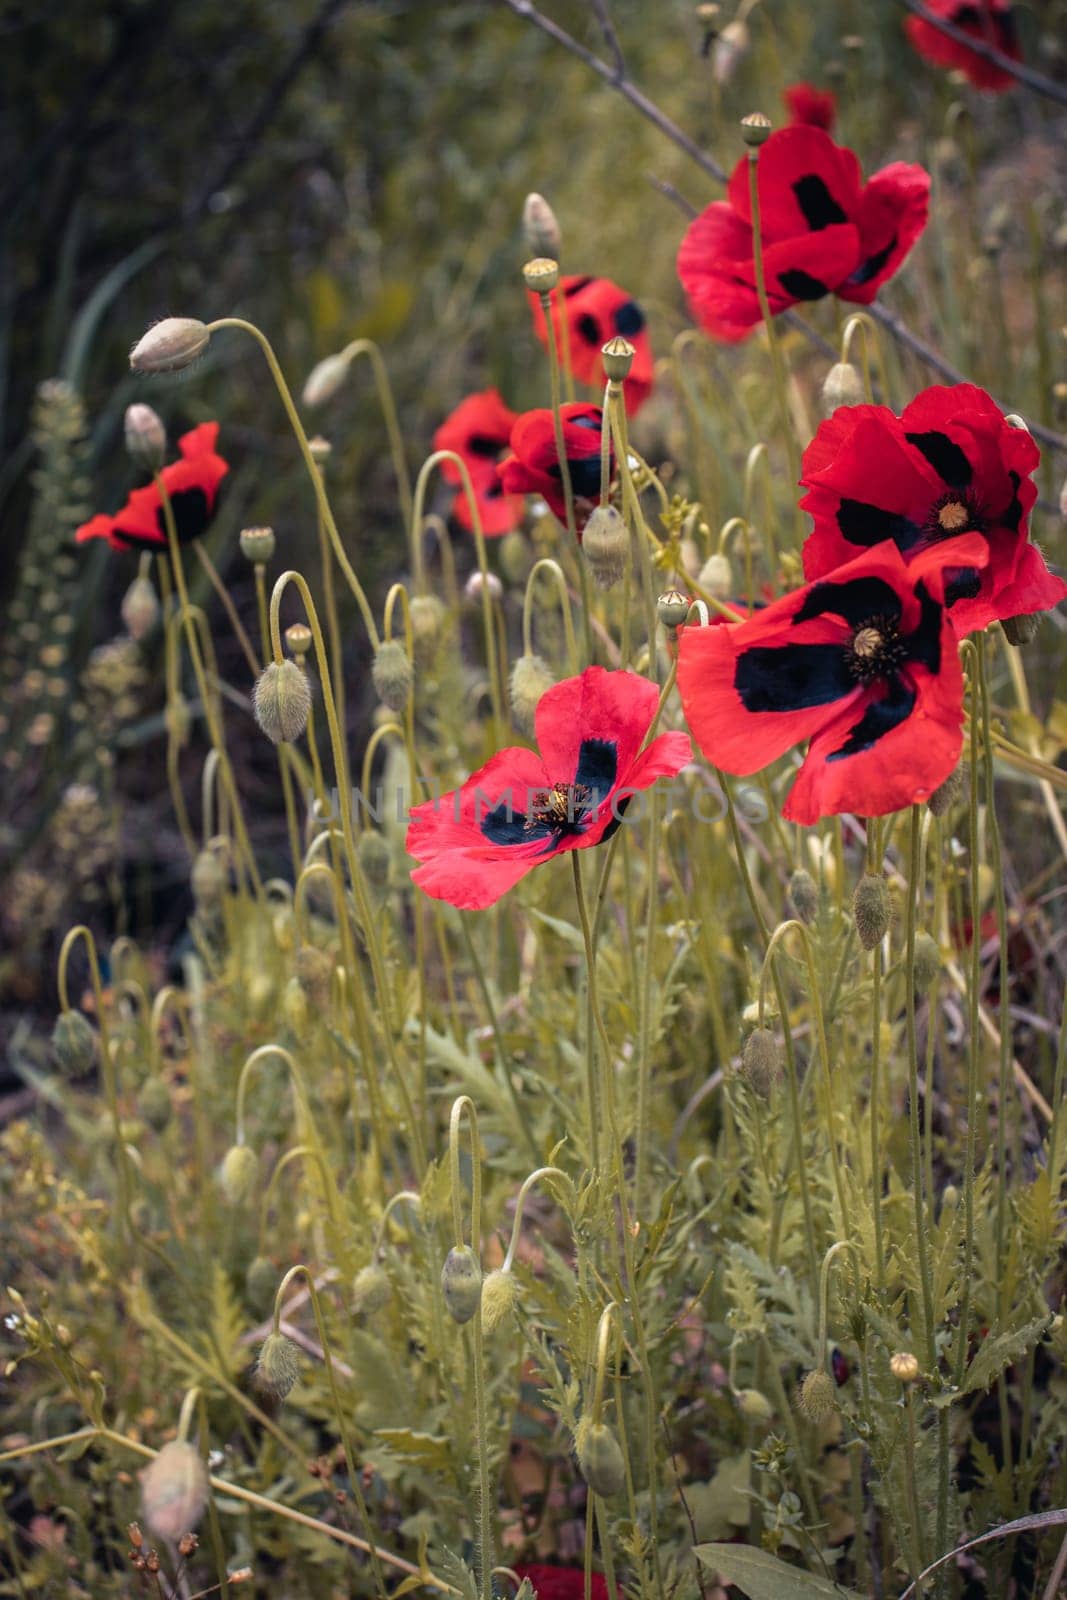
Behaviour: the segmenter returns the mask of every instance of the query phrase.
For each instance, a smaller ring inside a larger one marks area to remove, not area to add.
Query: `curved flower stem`
[[[827,1354],[828,1330],[828,1311],[830,1268],[835,1257],[842,1250],[848,1249],[858,1253],[858,1247],[853,1240],[838,1240],[825,1253],[821,1264],[819,1276],[819,1319],[816,1349],[816,1364],[825,1370],[830,1370]]]
[[[556,451],[564,497],[566,526],[577,554],[582,607],[583,642],[587,663],[593,662],[592,599],[587,565],[581,555],[569,461],[566,455],[561,407],[559,350],[550,294],[544,292],[539,296],[546,325],[549,366],[551,403]]]
[[[746,524],[751,527],[754,509],[756,470],[762,466],[764,517],[762,526],[766,545],[766,561],[772,598],[777,595],[778,575],[778,561],[776,541],[777,516],[773,496],[773,480],[768,446],[760,441],[749,451],[745,467],[743,505]]]
[[[523,652],[528,655],[533,654],[532,627],[532,600],[538,576],[543,573],[552,577],[557,590],[565,635],[569,668],[573,675],[578,675],[580,668],[577,639],[575,633],[570,598],[564,573],[558,562],[549,557],[542,557],[533,566],[527,579],[524,594],[522,620]]]
[[[300,830],[293,791],[292,776],[288,760],[292,748],[284,743],[277,746],[279,768],[286,816],[287,828],[294,879],[299,875],[301,859]],[[254,566],[254,575],[260,636],[260,645],[265,661],[270,656],[270,638],[266,596],[266,571],[263,563],[257,561]],[[324,565],[329,559],[329,553],[324,544]]]
[[[256,1048],[246,1059],[239,1074],[236,1093],[235,1128],[235,1141],[238,1146],[245,1143],[245,1103],[249,1079],[256,1068],[267,1058],[276,1057],[283,1062],[291,1078],[295,1096],[305,1123],[312,1153],[316,1159],[323,1182],[324,1196],[332,1224],[339,1236],[343,1221],[337,1189],[322,1154],[322,1147],[312,1113],[306,1080],[293,1055],[284,1047],[271,1043]]]
[[[914,804],[911,808],[909,850],[909,868],[906,909],[906,942],[904,971],[906,1034],[909,1077],[909,1122],[912,1190],[917,1251],[925,1332],[925,1360],[928,1370],[933,1370],[936,1362],[936,1350],[933,1322],[933,1294],[930,1264],[919,1105],[918,1056],[915,1009],[915,969],[916,902],[924,887],[919,873],[921,808]],[[928,1095],[932,1092],[929,1082],[925,1088]]]
[[[484,1349],[481,1305],[472,1318],[473,1370],[479,1480],[479,1526],[476,1555],[481,1600],[492,1600],[491,1572],[494,1565],[493,1509],[489,1474]],[[450,1116],[449,1153],[452,1221],[455,1246],[464,1246],[460,1161],[461,1122],[466,1113],[470,1142],[471,1166],[471,1248],[481,1265],[482,1192],[481,1147],[476,1106],[469,1095],[460,1095],[453,1103]]]
[[[971,1281],[973,1275],[975,1243],[975,1215],[974,1202],[978,1101],[979,1055],[979,1014],[981,979],[981,941],[979,935],[981,907],[978,805],[979,765],[978,732],[981,714],[980,697],[980,671],[976,644],[968,638],[960,646],[961,656],[969,657],[971,709],[969,733],[969,821],[968,838],[971,922],[972,928],[968,993],[968,1031],[966,1109],[967,1124],[964,1163],[964,1249],[959,1317],[955,1358],[955,1379],[957,1386],[961,1384],[966,1363],[969,1338]]]
[[[525,1178],[520,1188],[516,1202],[516,1209],[509,1244],[501,1268],[505,1272],[512,1270],[520,1236],[526,1199],[531,1189],[542,1179],[547,1176],[556,1176],[568,1182],[567,1176],[560,1168],[551,1165],[539,1167]]]
[[[422,1196],[415,1190],[401,1190],[392,1196],[385,1206],[374,1237],[371,1255],[371,1260],[377,1260],[383,1250],[387,1234],[388,1223],[394,1208],[402,1203],[411,1204],[421,1212]]]
[[[607,400],[624,504],[629,510],[633,536],[636,541],[645,607],[645,618],[648,643],[650,677],[656,677],[656,617],[650,546],[656,542],[645,520],[629,465],[628,425],[622,384],[612,382],[608,384]]]
[[[333,686],[339,721],[342,728],[346,727],[343,645],[338,613],[334,573],[334,558],[320,502],[316,502],[316,528],[323,582],[323,599],[333,672]],[[325,491],[326,462],[318,459],[315,464]],[[257,579],[263,570],[262,565],[256,565]],[[268,652],[268,646],[264,644],[264,657]]]
[[[244,319],[228,317],[219,319],[208,325],[208,332],[213,333],[224,328],[234,328],[247,334],[255,340],[264,355],[305,463],[334,553],[359,608],[373,649],[377,650],[379,641],[373,614],[362,586],[346,554],[329,504],[321,474],[311,452],[306,432],[298,415],[294,401],[270,342],[258,327]]]
[[[871,1071],[869,1109],[870,1125],[871,1199],[873,1213],[877,1288],[883,1293],[886,1286],[886,1266],[882,1201],[881,1135],[881,1072],[882,984],[883,955],[880,941],[871,952]],[[882,858],[881,833],[881,818],[869,818],[867,822],[867,872],[873,874],[880,873]]]
[[[227,588],[207,550],[199,538],[192,542],[198,559],[218,597],[222,603],[253,678],[257,677],[261,669],[257,656]]]
[[[876,352],[882,393],[888,404],[891,391],[890,379],[877,323],[866,312],[854,312],[847,318],[842,331],[840,360],[847,365],[851,359],[851,348],[857,333],[862,331],[861,356],[865,395],[867,403],[874,403],[875,391],[871,373],[871,349],[872,343]]]
[[[351,1493],[355,1500],[366,1537],[374,1579],[381,1600],[387,1600],[384,1575],[373,1539],[373,1528],[355,1464],[355,1456],[337,1384],[328,1334],[313,1274],[305,1265],[299,1264],[287,1270],[276,1291],[273,1318],[273,1333],[279,1334],[283,1296],[290,1283],[297,1277],[303,1277],[307,1286],[323,1354],[328,1386],[343,1448]]]
[[[329,665],[321,627],[310,589],[301,574],[289,569],[275,582],[270,605],[270,621],[273,657],[279,664],[282,659],[279,618],[281,600],[287,587],[294,584],[301,596],[313,637],[335,769],[338,777],[340,817],[346,857],[358,914],[367,944],[390,1070],[399,1090],[409,1124],[413,1158],[420,1181],[426,1168],[421,1129],[405,1074],[401,1069],[393,1030],[392,1005],[376,922],[357,850],[352,818],[351,792],[344,780],[346,768],[344,750],[329,675]]]
[[[274,1165],[263,1194],[260,1205],[258,1235],[258,1252],[264,1254],[271,1203],[281,1176],[288,1167],[298,1160],[312,1159],[318,1167],[325,1191],[329,1193],[328,1171],[321,1151],[312,1145],[298,1144],[285,1152]]]
[[[796,441],[789,407],[787,370],[779,343],[767,294],[763,252],[758,176],[760,152],[758,147],[749,147],[747,153],[749,190],[753,239],[753,250],[757,295],[770,349],[774,386],[787,456],[791,495],[795,504],[795,521],[798,543],[803,534],[803,517],[792,491],[799,481],[800,467]]]
[[[341,353],[342,359],[350,363],[360,356],[366,356],[370,362],[386,429],[392,462],[405,523],[410,525],[412,497],[411,482],[393,394],[386,366],[379,347],[373,339],[359,338],[349,343]]]

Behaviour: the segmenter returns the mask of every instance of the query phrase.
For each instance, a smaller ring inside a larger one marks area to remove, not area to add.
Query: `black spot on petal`
[[[739,656],[735,670],[734,686],[746,710],[750,712],[789,712],[831,703],[854,690],[857,685],[848,668],[846,648],[831,644],[789,644],[776,647],[753,646]]]
[[[973,475],[973,468],[964,451],[944,433],[937,430],[924,432],[906,433],[905,438],[919,451],[947,485],[952,488],[963,489],[970,485]]]
[[[888,684],[888,691],[885,697],[868,705],[862,716],[853,727],[842,745],[827,757],[827,761],[836,761],[868,750],[887,734],[907,720],[915,706],[917,693],[899,678],[892,678]]]
[[[569,298],[575,295],[587,287],[596,280],[591,276],[587,275],[579,277],[564,288],[564,294],[565,298]]]
[[[575,331],[588,344],[598,346],[604,342],[602,336],[599,321],[591,314],[587,312],[579,315],[575,320]]]
[[[799,206],[811,231],[819,231],[832,225],[847,223],[849,218],[832,196],[824,180],[819,176],[813,174],[804,176],[793,183],[792,187]]]
[[[792,619],[794,626],[818,616],[829,614],[838,616],[854,627],[860,627],[873,616],[880,616],[895,621],[900,619],[902,608],[900,596],[889,582],[874,576],[854,578],[842,583],[825,580],[813,584],[807,597]]]
[[[1004,526],[1017,533],[1019,529],[1023,513],[1023,508],[1018,493],[1021,481],[1020,475],[1013,470],[1008,473],[1012,484],[1013,497],[1007,508],[998,519]]]
[[[852,287],[864,285],[882,272],[897,245],[897,238],[895,234],[887,245],[864,260],[846,280],[847,286]]]
[[[172,493],[170,499],[179,543],[187,543],[200,537],[210,522],[210,512],[206,492],[200,488],[194,487]],[[163,536],[167,537],[167,525],[162,502],[156,510],[157,523]]]
[[[568,458],[569,473],[573,495],[577,498],[590,499],[599,497],[601,480],[600,455],[579,459]],[[558,464],[550,469],[552,477],[562,479],[562,471]]]
[[[589,807],[594,810],[611,791],[615,785],[617,772],[617,747],[614,741],[598,739],[586,739],[581,742],[578,764],[574,779],[574,786],[584,785],[591,791]]]
[[[795,300],[804,302],[817,300],[826,296],[830,291],[828,286],[801,269],[789,269],[778,274],[778,281],[785,293]]]
[[[613,317],[615,328],[619,335],[631,339],[640,333],[645,326],[646,319],[643,312],[636,302],[630,300],[616,310]]]
[[[517,811],[509,801],[505,800],[482,817],[479,824],[482,834],[493,844],[508,846],[527,843],[545,836],[551,832],[547,825],[536,823],[529,825],[526,815]]]
[[[842,498],[837,513],[838,526],[844,538],[855,545],[869,548],[891,539],[902,552],[908,552],[923,536],[922,528],[903,515],[854,499]]]
[[[948,607],[960,600],[974,598],[981,592],[981,575],[977,569],[969,567],[954,567],[945,569],[945,602]]]
[[[503,445],[502,440],[480,433],[473,433],[467,440],[465,446],[467,453],[477,456],[495,459],[500,455]]]

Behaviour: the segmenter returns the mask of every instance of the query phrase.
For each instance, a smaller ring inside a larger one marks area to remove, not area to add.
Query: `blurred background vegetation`
[[[613,276],[646,304],[658,356],[687,321],[673,262],[686,218],[651,177],[699,207],[716,193],[701,172],[582,65],[496,0],[232,0],[47,3],[3,11],[0,242],[0,661],[4,699],[0,714],[0,1029],[51,1001],[53,932],[86,913],[109,933],[152,930],[161,948],[177,936],[187,917],[187,866],[163,777],[161,641],[157,630],[136,647],[121,642],[120,602],[138,564],[97,544],[75,549],[69,535],[88,512],[120,506],[133,479],[122,441],[122,411],[135,398],[155,404],[174,438],[186,425],[217,416],[232,472],[209,545],[243,615],[254,621],[253,578],[236,545],[241,526],[268,522],[278,531],[278,563],[318,576],[313,504],[286,422],[255,351],[240,338],[217,338],[202,366],[179,382],[135,380],[125,362],[130,343],[160,315],[246,316],[267,331],[295,388],[317,359],[360,335],[380,342],[388,364],[413,469],[428,451],[435,425],[467,390],[496,383],[515,409],[546,402],[545,371],[521,291],[521,202],[531,188],[547,194],[564,224],[564,268]],[[612,0],[631,76],[727,169],[737,157],[736,118],[755,107],[781,117],[780,89],[803,77],[839,95],[838,137],[857,148],[868,171],[895,158],[922,160],[936,175],[932,227],[888,297],[927,338],[1010,405],[1062,427],[1065,217],[1061,116],[1030,94],[984,99],[919,62],[906,45],[896,0],[841,0],[812,7],[776,0],[745,6],[753,49],[718,83],[705,20],[687,0]],[[373,590],[404,567],[404,532],[369,371],[357,368],[327,415],[311,419],[332,439],[331,487],[346,543]],[[273,756],[240,708],[251,686],[243,657],[205,586],[200,595],[217,624],[220,670],[238,699],[229,734],[261,845],[284,847]],[[1067,4],[1017,5],[1027,57],[1047,71],[1062,69]],[[362,632],[351,630],[348,719],[355,739],[373,707]],[[592,50],[604,51],[597,19],[584,0],[546,0],[546,10]],[[642,441],[650,451],[669,435],[669,412],[651,407]],[[752,381],[729,354],[711,368],[718,385]],[[798,341],[794,361],[817,385],[826,363]],[[184,776],[192,793],[201,762],[194,735]],[[1063,467],[1049,463],[1044,492],[1055,499]],[[824,304],[814,320],[832,338],[836,311]],[[709,26],[722,29],[739,10],[728,0]],[[963,285],[985,313],[961,314]],[[1001,318],[1009,341],[987,338]]]

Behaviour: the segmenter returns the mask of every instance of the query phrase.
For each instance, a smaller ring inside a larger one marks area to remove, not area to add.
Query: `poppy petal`
[[[614,785],[626,782],[659,702],[658,685],[637,674],[593,666],[578,676],[554,685],[540,698],[535,716],[536,739],[552,782],[574,783],[584,742],[604,737],[604,730],[611,730],[615,761]]]
[[[863,304],[872,303],[882,285],[897,272],[924,229],[928,219],[930,192],[930,175],[918,165],[896,162],[874,174],[864,187],[855,218],[860,232],[860,257],[858,265],[836,291],[841,298]]]
[[[854,221],[859,209],[862,183],[860,164],[854,152],[835,143],[823,130],[809,126],[794,126],[778,130],[769,137],[759,153],[758,172],[761,232],[767,243]],[[752,224],[747,155],[738,162],[728,184],[728,202],[740,219]]]

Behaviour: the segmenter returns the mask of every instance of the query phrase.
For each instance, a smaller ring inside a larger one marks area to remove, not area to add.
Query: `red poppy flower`
[[[990,396],[972,384],[930,387],[914,399],[898,419],[887,407],[867,405],[840,408],[822,423],[803,457],[801,482],[810,491],[801,503],[814,517],[814,529],[803,547],[806,578],[820,578],[867,547],[890,538],[908,561],[936,544],[948,562],[955,540],[979,534],[987,546],[987,559],[979,571],[962,561],[946,569],[945,594],[957,634],[983,628],[995,619],[1049,609],[1067,595],[1067,586],[1049,572],[1039,551],[1028,539],[1028,516],[1038,494],[1032,477],[1041,456],[1029,432],[1010,426]]]
[[[1011,0],[925,0],[927,9],[945,21],[1014,61],[1021,61],[1021,52]],[[1004,91],[1014,86],[1016,81],[1012,74],[950,37],[925,19],[913,15],[906,20],[905,27],[909,40],[920,55],[935,65],[962,71],[974,86],[991,91]]]
[[[793,125],[772,134],[761,151],[758,170],[763,259],[769,305],[774,315],[797,303],[817,300],[831,292],[846,300],[869,304],[883,284],[897,271],[924,228],[928,213],[930,178],[922,168],[896,161],[863,183],[858,158],[817,127]],[[726,201],[714,202],[692,222],[679,249],[677,269],[697,322],[712,335],[724,341],[740,341],[761,318],[755,278],[747,156],[742,158],[729,181]]]
[[[228,463],[215,452],[219,423],[204,423],[181,436],[177,441],[181,459],[164,468],[161,477],[171,504],[179,541],[185,544],[200,537],[206,530],[215,512],[219,486],[229,470]],[[75,537],[79,544],[102,536],[116,550],[136,548],[165,549],[167,545],[166,523],[160,491],[154,482],[130,493],[126,506],[114,516],[99,514],[77,529]]]
[[[504,402],[496,388],[467,396],[434,433],[433,450],[449,450],[460,456],[467,466],[485,535],[491,537],[503,535],[519,525],[524,514],[521,496],[505,494],[496,468],[508,445],[516,416]],[[467,497],[461,487],[451,507],[451,514],[461,526],[469,531],[473,524]],[[453,462],[444,462],[441,475],[450,483],[461,484],[461,474]]]
[[[753,774],[804,740],[810,745],[782,812],[787,819],[810,825],[822,816],[846,811],[868,816],[885,814],[926,798],[955,768],[962,744],[962,677],[956,636],[942,601],[941,553],[933,548],[908,567],[894,544],[887,541],[817,582],[795,590],[737,625],[684,628],[679,639],[678,680],[686,716],[699,746],[714,765],[736,775]],[[986,554],[981,540],[974,536],[960,555],[978,565]]]
[[[528,1578],[538,1596],[538,1600],[584,1600],[584,1568],[540,1563],[518,1565],[513,1569],[519,1578]],[[600,1573],[593,1572],[591,1576],[591,1600],[608,1600],[609,1592],[606,1578]]]
[[[510,443],[513,454],[503,461],[498,469],[503,490],[510,494],[535,493],[541,495],[561,522],[567,519],[561,471],[556,446],[552,409],[538,409],[519,415],[512,430]],[[600,456],[603,413],[599,406],[580,402],[564,404],[561,408],[565,451],[574,500],[577,525],[580,533],[599,498],[601,473]]]
[[[801,82],[785,88],[782,97],[788,111],[790,124],[817,127],[829,133],[832,129],[836,116],[836,98],[831,91],[821,90],[806,82]]]
[[[562,349],[562,312],[566,314],[572,370],[578,382],[603,387],[607,380],[603,367],[601,353],[603,345],[617,335],[622,335],[633,345],[636,353],[624,390],[627,413],[634,415],[652,391],[653,382],[653,359],[643,311],[634,299],[609,279],[585,276],[564,276],[553,299],[553,312],[558,348]],[[547,345],[547,327],[539,296],[531,292],[529,296],[537,338]]]
[[[421,864],[411,876],[428,894],[463,909],[483,909],[493,904],[533,868],[560,853],[599,844],[616,831],[629,799],[661,777],[676,775],[691,757],[690,738],[680,731],[661,734],[642,750],[659,699],[657,685],[633,673],[594,667],[547,690],[536,707],[535,730],[540,752],[518,746],[499,751],[458,790],[412,808],[406,848]]]

